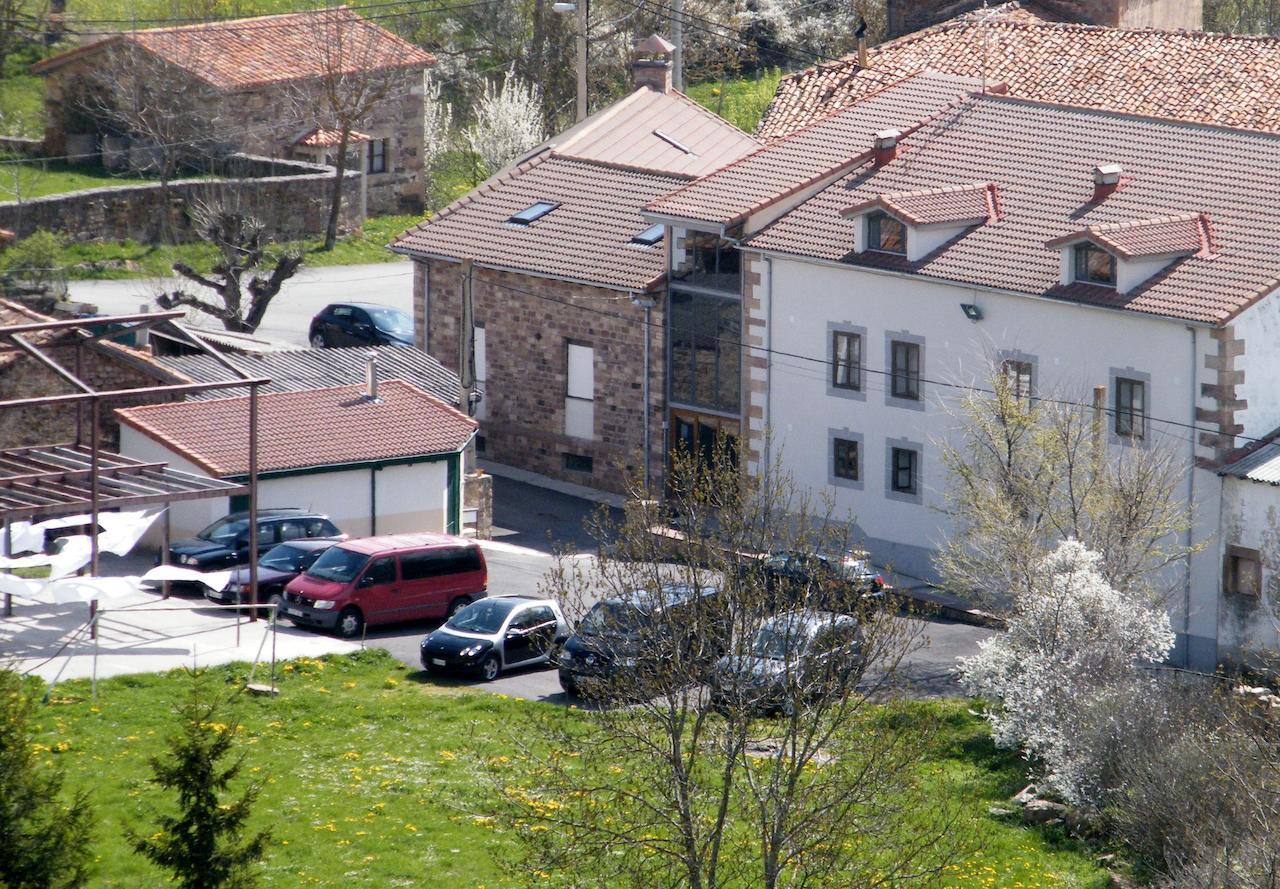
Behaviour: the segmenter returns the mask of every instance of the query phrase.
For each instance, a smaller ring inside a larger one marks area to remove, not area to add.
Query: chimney
[[[902,134],[898,129],[888,129],[874,133],[873,139],[874,163],[877,168],[884,165],[895,159],[898,153],[899,141]]]
[[[672,92],[672,56],[675,46],[658,35],[654,34],[635,45],[635,56],[632,67],[633,80],[636,87],[646,87],[662,93]]]
[[[857,54],[859,67],[864,69],[868,67],[867,41],[865,37],[859,37],[857,41]]]
[[[1103,200],[1122,186],[1122,176],[1123,170],[1120,164],[1116,163],[1095,164],[1092,172],[1094,187],[1092,202],[1096,203]]]
[[[366,355],[367,363],[366,382],[367,390],[366,394],[368,399],[376,402],[378,399],[378,355],[376,351],[370,350]]]

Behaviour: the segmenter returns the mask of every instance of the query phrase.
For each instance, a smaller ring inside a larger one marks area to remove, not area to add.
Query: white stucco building
[[[952,531],[940,508],[948,482],[937,445],[954,431],[953,405],[970,387],[987,385],[995,361],[1022,392],[1079,400],[1087,411],[1096,387],[1103,387],[1108,441],[1112,448],[1170,447],[1186,461],[1185,503],[1195,517],[1191,540],[1206,544],[1171,580],[1170,611],[1179,640],[1175,660],[1201,668],[1278,644],[1280,638],[1262,616],[1280,611],[1267,583],[1223,588],[1224,567],[1245,543],[1257,550],[1259,504],[1280,488],[1224,498],[1224,486],[1253,483],[1218,474],[1253,440],[1270,438],[1280,423],[1280,297],[1274,294],[1280,275],[1280,137],[982,94],[975,82],[924,74],[899,83],[649,205],[647,216],[671,226],[670,399],[676,438],[680,438],[678,409],[699,409],[747,436],[751,465],[780,464],[808,489],[829,491],[878,560],[906,575],[932,577],[931,556]],[[695,306],[685,336],[678,302],[713,298],[741,305],[740,321],[709,330]],[[726,402],[721,355],[743,342],[738,391]],[[713,276],[736,247],[742,274]],[[1239,523],[1222,519],[1234,501],[1250,501]],[[697,401],[707,391],[722,399],[714,406]]]
[[[348,386],[263,394],[259,398],[259,508],[298,507],[326,514],[343,531],[353,537],[421,531],[460,533],[462,453],[475,434],[476,422],[418,387],[400,380],[386,380],[374,387]],[[187,472],[241,482],[248,479],[248,396],[135,407],[117,411],[121,426],[121,452],[143,460],[164,461]],[[247,508],[246,497],[174,503],[170,509],[170,532],[172,537],[189,537],[227,513]]]

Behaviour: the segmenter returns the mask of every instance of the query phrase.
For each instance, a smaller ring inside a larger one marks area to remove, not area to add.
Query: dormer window
[[[1084,242],[1074,246],[1074,276],[1076,281],[1107,286],[1116,286],[1116,260],[1112,254],[1090,242]]]
[[[875,212],[866,215],[867,235],[867,249],[880,252],[906,255],[906,227],[902,222],[883,212]]]

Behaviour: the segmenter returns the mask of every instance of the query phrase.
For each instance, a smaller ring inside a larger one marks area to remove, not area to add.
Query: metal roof
[[[1280,442],[1273,441],[1260,447],[1235,462],[1224,467],[1219,471],[1219,475],[1274,485],[1280,485]]]
[[[368,352],[373,351],[377,353],[379,377],[384,380],[402,379],[455,406],[461,393],[458,375],[421,350],[413,347],[386,346],[372,347],[364,346],[321,349],[298,349],[221,356],[248,374],[272,379],[260,388],[261,393],[287,392],[361,384],[365,382]],[[197,381],[206,382],[235,379],[232,372],[209,354],[158,357],[157,363]],[[228,389],[215,392],[191,394],[187,400],[202,400],[246,394],[247,389]]]
[[[88,447],[68,444],[0,450],[0,510],[7,521],[64,515],[80,510],[92,500],[93,451]],[[249,490],[247,486],[212,479],[169,468],[165,463],[151,463],[100,449],[98,453],[98,509],[130,509],[145,505],[244,494]]]

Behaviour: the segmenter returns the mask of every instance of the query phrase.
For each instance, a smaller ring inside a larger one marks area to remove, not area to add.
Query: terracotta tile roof
[[[967,15],[885,43],[870,50],[868,69],[859,69],[855,55],[784,77],[756,133],[767,141],[784,136],[898,78],[926,69],[967,77],[986,76],[989,82],[1006,84],[1011,94],[1051,102],[1269,131],[1280,131],[1280,39],[1199,32],[1112,28],[1045,21],[1013,9],[981,23],[981,15]]]
[[[641,215],[641,207],[685,182],[683,178],[586,162],[544,153],[483,185],[427,221],[406,232],[390,245],[396,252],[458,260],[469,258],[484,266],[530,273],[624,290],[645,290],[657,286],[665,275],[665,253],[662,242],[644,247],[631,240],[651,225]],[[528,225],[511,224],[509,218],[537,202],[557,203],[556,209]]]
[[[905,78],[876,92],[846,111],[825,117],[784,139],[763,147],[711,175],[698,180],[649,205],[646,210],[653,215],[728,224],[745,219],[749,215],[849,167],[862,154],[871,150],[873,133],[890,128],[906,130],[958,101],[980,85],[975,81],[928,73]]]
[[[995,222],[1000,216],[998,187],[994,182],[923,190],[896,194],[880,195],[841,210],[841,215],[847,217],[863,214],[870,210],[880,209],[911,225],[924,226],[940,224]]]
[[[464,447],[478,426],[475,421],[426,392],[400,380],[382,381],[377,402],[367,399],[363,385],[260,395],[259,402],[259,472],[329,466],[450,453]],[[180,454],[216,477],[240,476],[248,473],[248,398],[244,397],[149,405],[117,410],[119,421]]]
[[[683,176],[701,176],[737,159],[761,146],[757,140],[678,92],[661,93],[649,88],[641,88],[553,141],[557,155]]]
[[[333,147],[339,145],[341,141],[341,130],[319,127],[312,130],[297,140],[295,144],[310,147]],[[372,141],[372,137],[357,131],[353,130],[349,133],[348,143],[356,143]]]
[[[1211,224],[1207,214],[1193,213],[1163,218],[1095,225],[1048,241],[1045,246],[1052,249],[1087,240],[1123,258],[1197,254],[1208,257],[1216,251]]]
[[[748,240],[748,247],[826,260],[895,269],[928,277],[1219,325],[1280,285],[1280,210],[1272,171],[1280,167],[1280,136],[1066,107],[1004,97],[973,97],[903,139],[900,158],[876,169],[868,162],[821,191]],[[932,189],[975,180],[999,183],[1002,213],[1000,222],[972,228],[916,263],[878,254],[852,255],[855,221],[840,215],[845,208],[880,195]],[[1187,246],[1192,213],[1212,219],[1213,255],[1187,255],[1127,294],[1089,284],[1060,285],[1060,255],[1045,243],[1098,226],[1103,235],[1129,250]],[[1129,178],[1123,188],[1094,203],[1091,170],[1101,161],[1121,164]],[[1128,230],[1111,225],[1137,221]]]
[[[435,57],[343,6],[327,9],[121,33],[54,56],[32,66],[33,73],[45,74],[73,60],[122,42],[133,44],[225,91],[245,90],[269,84],[317,77],[329,71],[342,72],[396,68],[423,68],[435,64]],[[327,51],[322,46],[338,47]]]

